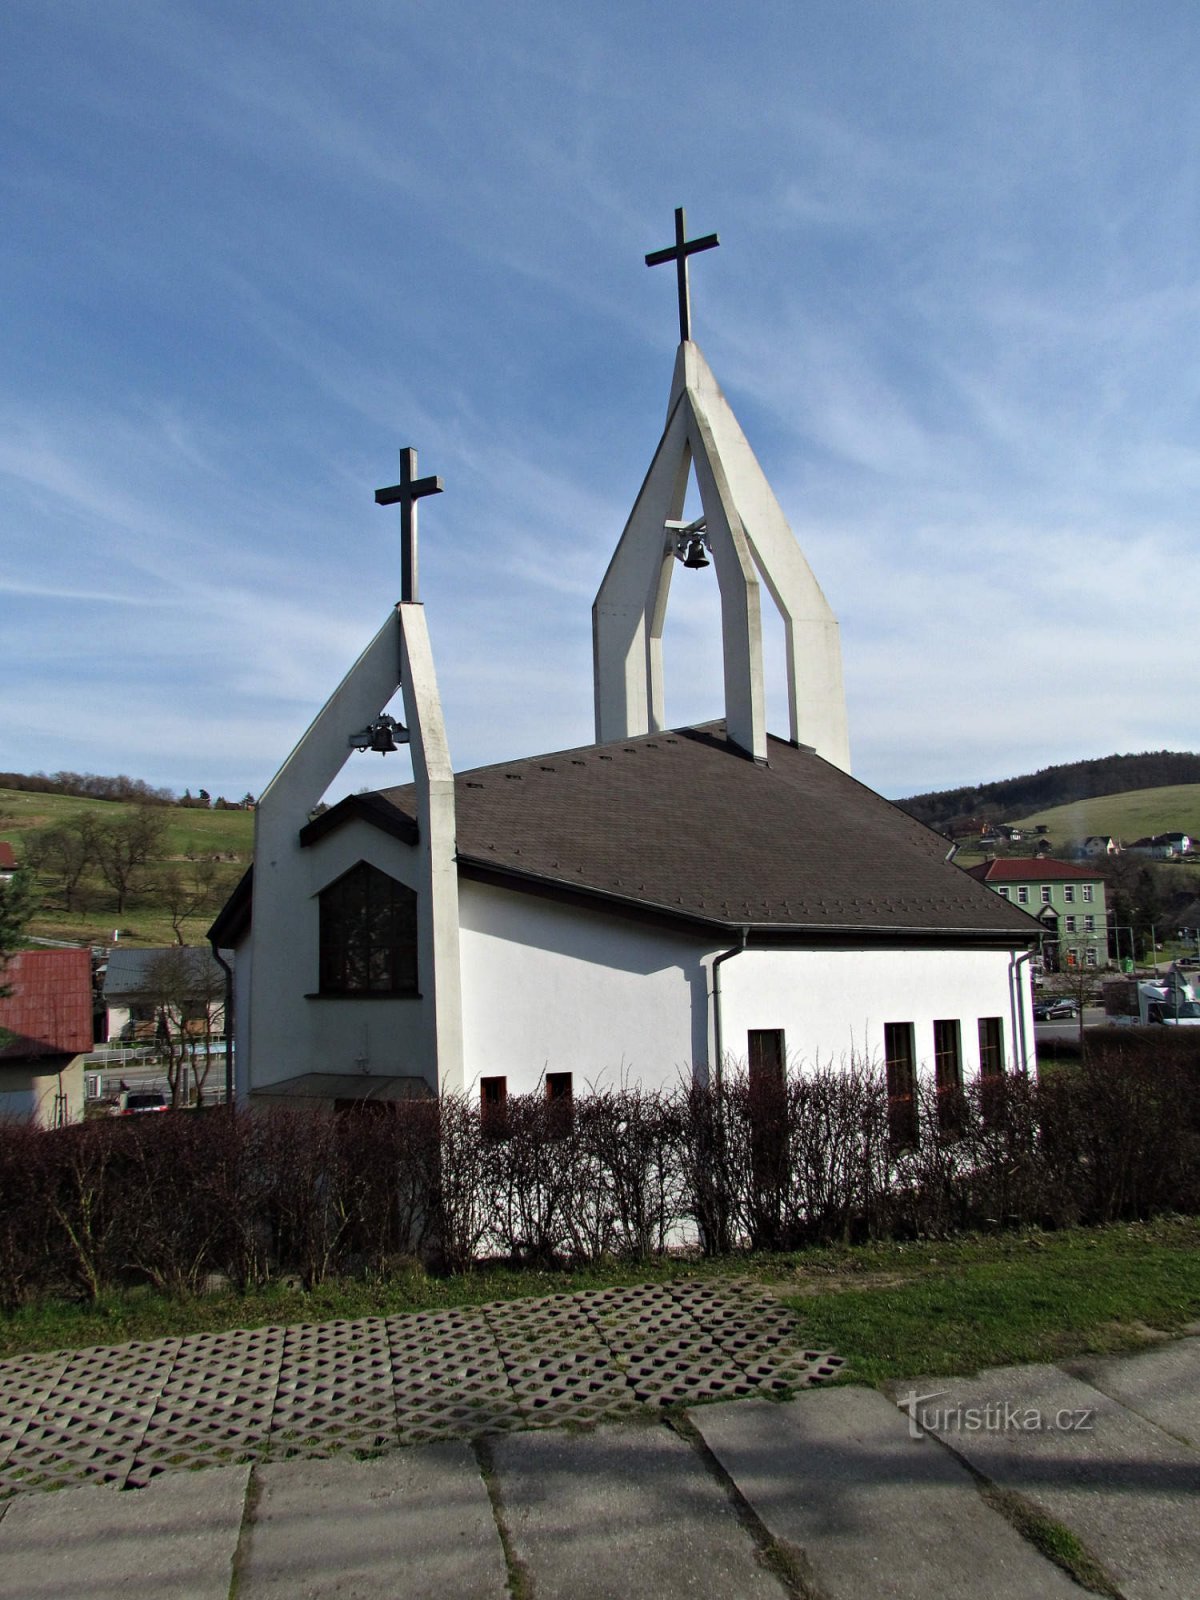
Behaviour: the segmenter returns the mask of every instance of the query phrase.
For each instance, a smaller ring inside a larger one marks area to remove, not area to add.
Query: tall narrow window
[[[980,1061],[980,1073],[982,1077],[994,1077],[1004,1075],[1004,1055],[1003,1019],[999,1017],[985,1017],[979,1019],[978,1026]]]
[[[417,896],[412,890],[366,862],[360,862],[319,893],[319,979],[320,993],[352,996],[417,994]]]
[[[1050,904],[1052,899],[1052,890],[1050,884],[1041,885],[1040,896],[1043,904]]]
[[[760,1196],[777,1190],[786,1167],[787,1142],[785,1038],[783,1029],[753,1029],[748,1031],[748,1080],[752,1171],[756,1189]]]
[[[955,1131],[962,1127],[963,1099],[963,1078],[960,1023],[958,1019],[934,1020],[935,1082],[936,1086],[939,1124],[944,1131]]]
[[[573,1075],[569,1072],[546,1073],[545,1086],[549,1129],[553,1137],[564,1137],[571,1129],[573,1118]]]
[[[750,1029],[748,1033],[748,1051],[749,1083],[751,1091],[783,1087],[785,1078],[785,1037],[783,1029]]]
[[[918,1112],[916,1094],[916,1068],[914,1026],[911,1022],[884,1023],[884,1042],[887,1082],[889,1126],[889,1139],[894,1150],[916,1146],[918,1138]]]
[[[1093,892],[1094,886],[1089,883],[1082,885],[1082,897],[1085,902],[1091,902],[1093,899]]]
[[[481,1128],[486,1137],[501,1138],[507,1133],[507,1081],[505,1076],[488,1076],[480,1078],[480,1098]]]
[[[1064,900],[1068,903],[1073,903],[1075,898],[1075,889],[1073,884],[1067,883],[1063,887]]]

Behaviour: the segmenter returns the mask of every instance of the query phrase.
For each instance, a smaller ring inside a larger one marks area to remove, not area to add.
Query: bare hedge
[[[922,1079],[914,1103],[890,1103],[882,1071],[856,1064],[802,1072],[765,1091],[735,1073],[720,1087],[599,1091],[565,1104],[536,1096],[510,1097],[502,1112],[482,1119],[476,1102],[457,1095],[339,1115],[279,1108],[251,1115],[214,1110],[92,1122],[46,1134],[17,1121],[0,1122],[0,1307],[11,1309],[38,1295],[65,1293],[92,1300],[117,1287],[143,1281],[175,1296],[196,1293],[214,1273],[243,1289],[291,1275],[309,1287],[337,1274],[385,1273],[399,1260],[417,1258],[434,1270],[464,1271],[483,1258],[543,1265],[649,1259],[685,1245],[712,1254],[881,1237],[931,1237],[971,1228],[1104,1222],[1200,1208],[1200,1071],[1193,1059],[1138,1049],[1048,1068],[1038,1082],[1019,1076],[988,1080],[947,1096]]]

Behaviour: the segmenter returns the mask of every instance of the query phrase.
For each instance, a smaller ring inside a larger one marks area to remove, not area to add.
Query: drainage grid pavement
[[[679,1282],[502,1302],[480,1307],[182,1337],[0,1361],[0,1494],[94,1484],[139,1488],[163,1473],[204,1466],[384,1449],[571,1422],[590,1423],[704,1400],[787,1394],[834,1376],[843,1364],[834,1353],[805,1347],[795,1315],[757,1285],[743,1280]]]

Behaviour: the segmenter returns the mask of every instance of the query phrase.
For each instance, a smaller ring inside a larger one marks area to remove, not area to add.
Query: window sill
[[[395,1001],[420,1000],[424,997],[417,991],[390,992],[370,991],[319,991],[306,993],[303,997],[307,1000],[368,1001]]]

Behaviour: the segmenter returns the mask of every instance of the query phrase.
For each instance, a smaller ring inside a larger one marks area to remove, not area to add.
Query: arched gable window
[[[319,893],[320,945],[320,990],[321,994],[362,995],[417,995],[417,893],[366,862],[360,862]]]

